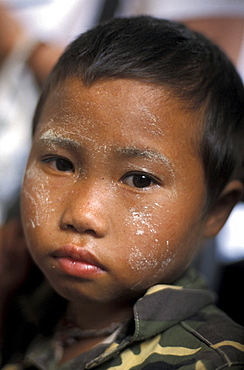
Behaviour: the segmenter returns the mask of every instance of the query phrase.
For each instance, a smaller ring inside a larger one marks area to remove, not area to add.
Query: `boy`
[[[24,359],[16,369],[192,369],[244,369],[243,329],[215,307],[213,294],[204,288],[203,282],[188,267],[203,241],[216,235],[226,221],[231,210],[242,194],[242,185],[239,179],[242,164],[244,101],[243,85],[233,66],[218,48],[203,37],[176,23],[147,17],[115,19],[80,36],[70,45],[57,64],[47,82],[35,113],[33,143],[24,179],[22,195],[22,219],[27,242],[32,256],[53,287],[68,303],[64,314],[58,305],[54,306],[54,316],[48,323],[48,337],[43,325],[39,332],[46,334],[30,345]],[[39,292],[39,311],[47,312]],[[61,311],[63,320],[57,319]]]

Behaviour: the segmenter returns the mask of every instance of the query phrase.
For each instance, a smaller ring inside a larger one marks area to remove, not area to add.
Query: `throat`
[[[79,339],[81,340],[75,342],[71,345],[69,346],[63,347],[63,352],[61,360],[59,363],[60,365],[65,363],[82,354],[90,350],[97,345],[98,345],[106,339],[106,337],[97,337],[95,338],[87,338]]]
[[[102,334],[102,330],[99,330],[99,336],[97,332],[95,337],[90,335],[90,334],[78,340],[71,339],[65,343],[59,342],[62,347],[62,357],[59,363],[59,365],[63,364],[88,351],[100,344],[104,343],[109,344],[113,342],[123,331],[123,329],[126,330],[126,322],[123,326],[122,322],[119,326],[114,325],[115,330],[111,333],[113,326],[111,325],[109,329],[104,327],[103,332],[110,332],[110,335]],[[87,330],[83,331],[87,333]]]
[[[81,354],[90,350],[94,347],[102,343],[111,343],[116,339],[118,335],[127,330],[128,326],[131,321],[131,319],[120,322],[115,322],[111,323],[107,326],[97,329],[82,329],[78,326],[73,318],[74,317],[69,310],[66,315],[59,323],[56,329],[54,337],[54,341],[62,348],[62,357],[60,363],[60,365],[72,359]]]
[[[93,340],[98,342],[114,333],[118,329],[125,323],[116,322],[112,323],[108,326],[100,329],[82,329],[78,326],[75,323],[72,319],[68,318],[63,318],[60,322],[57,328],[55,336],[55,340],[59,342],[60,345],[64,348],[70,347],[72,345],[78,342],[87,340],[88,342]]]

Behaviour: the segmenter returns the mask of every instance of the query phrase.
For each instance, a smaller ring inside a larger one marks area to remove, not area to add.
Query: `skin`
[[[101,328],[114,321],[121,321],[131,316],[133,302],[151,286],[157,283],[170,284],[183,273],[191,261],[204,237],[209,236],[212,223],[203,211],[206,197],[204,173],[197,149],[197,131],[196,122],[200,119],[193,111],[184,107],[169,90],[132,80],[120,79],[99,81],[87,88],[76,78],[65,81],[52,91],[45,104],[34,138],[22,189],[22,218],[27,242],[32,256],[58,293],[67,299],[73,308],[78,324],[83,328]],[[59,249],[66,251],[70,249],[92,255],[99,267],[79,274],[63,271]]]

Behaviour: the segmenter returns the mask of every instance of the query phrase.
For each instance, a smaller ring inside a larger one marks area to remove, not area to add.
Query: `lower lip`
[[[66,274],[82,278],[87,278],[95,275],[100,274],[105,271],[100,268],[94,265],[84,262],[66,257],[62,257],[57,259],[59,267],[63,270]]]

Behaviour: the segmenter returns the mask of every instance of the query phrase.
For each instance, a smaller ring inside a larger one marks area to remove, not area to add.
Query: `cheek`
[[[128,239],[129,253],[127,249],[128,257],[128,264],[133,271],[139,273],[149,271],[159,272],[163,269],[164,270],[173,261],[177,251],[170,249],[173,247],[170,242],[171,236],[171,232],[163,220],[166,219],[160,211],[160,205],[155,203],[154,207],[146,206],[139,210],[135,208],[130,208],[130,216],[127,221],[127,229],[131,229],[130,235]]]
[[[31,228],[33,229],[42,227],[43,225],[47,225],[52,217],[52,215],[55,211],[55,203],[52,199],[51,194],[51,189],[48,177],[44,174],[39,172],[36,168],[35,163],[32,163],[27,169],[23,185],[22,196],[22,212],[24,220],[25,226],[27,229]]]

